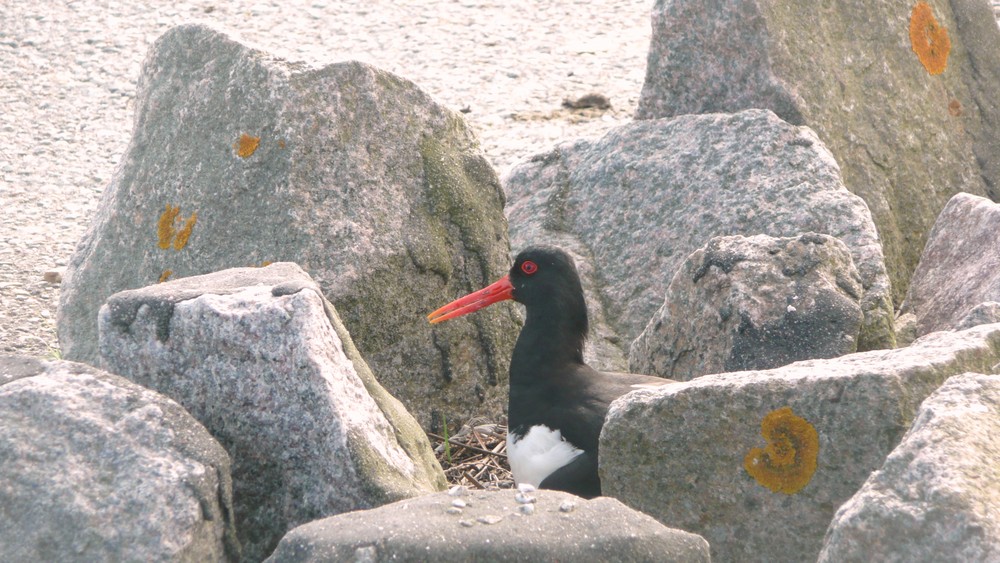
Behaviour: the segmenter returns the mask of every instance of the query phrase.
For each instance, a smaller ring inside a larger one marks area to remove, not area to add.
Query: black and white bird
[[[552,247],[531,247],[519,253],[508,275],[485,288],[450,303],[427,316],[432,324],[473,312],[500,301],[511,299],[526,306],[526,318],[511,359],[508,416],[507,456],[515,481],[540,488],[561,490],[587,498],[601,495],[601,486],[598,471],[598,448],[599,436],[611,401],[637,388],[666,385],[674,381],[652,376],[598,371],[584,363],[583,352],[588,329],[587,308],[579,276],[572,258],[562,250]]]

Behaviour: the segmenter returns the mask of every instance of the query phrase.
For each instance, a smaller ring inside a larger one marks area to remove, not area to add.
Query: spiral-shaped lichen
[[[744,459],[744,468],[757,482],[774,492],[793,494],[804,488],[808,484],[816,470],[819,448],[819,440],[817,431],[808,421],[794,414],[790,407],[784,407],[766,414],[761,424],[761,432],[767,443],[766,447],[751,449]]]
[[[936,75],[943,73],[947,65],[947,61],[950,50],[950,40],[946,29],[937,21],[929,4],[925,2],[919,2],[912,8],[909,31],[912,49],[929,74]]]

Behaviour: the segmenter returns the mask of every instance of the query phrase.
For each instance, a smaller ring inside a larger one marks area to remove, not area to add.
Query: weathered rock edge
[[[1000,323],[954,332],[936,332],[917,340],[909,348],[869,351],[833,359],[804,361],[771,370],[708,375],[657,390],[641,390],[630,393],[612,403],[600,440],[600,473],[603,491],[668,525],[703,535],[711,544],[714,559],[729,561],[757,558],[778,561],[815,560],[835,510],[857,492],[871,472],[879,468],[913,421],[921,402],[950,376],[965,372],[1000,373]],[[792,494],[773,492],[749,475],[744,466],[751,449],[764,446],[760,427],[766,415],[786,406],[816,429],[819,438],[817,467],[805,487]]]
[[[537,491],[523,494],[513,490],[493,491],[465,491],[453,489],[456,494],[438,493],[369,510],[345,514],[305,524],[289,532],[268,561],[275,563],[341,561],[432,561],[451,562],[482,561],[573,561],[603,563],[608,561],[637,562],[671,561],[679,563],[709,562],[708,544],[699,536],[663,526],[648,516],[628,508],[617,500],[603,497],[588,501],[560,491]]]
[[[0,355],[0,397],[20,402],[27,410],[0,412],[0,418],[15,417],[11,425],[0,424],[0,465],[4,483],[0,488],[0,513],[5,513],[0,531],[0,559],[11,561],[84,559],[89,560],[119,560],[240,561],[241,551],[235,526],[230,458],[221,445],[177,402],[128,380],[82,363]],[[30,438],[17,432],[20,423],[29,423]],[[17,443],[19,436],[40,442]]]

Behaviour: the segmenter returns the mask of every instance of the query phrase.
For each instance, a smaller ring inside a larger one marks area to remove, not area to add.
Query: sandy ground
[[[412,80],[449,108],[467,110],[466,117],[480,138],[486,153],[501,174],[519,160],[564,140],[595,136],[630,120],[643,82],[653,0],[295,0],[250,2],[194,1],[156,2],[36,0],[0,0],[0,209],[0,352],[58,358],[55,322],[59,285],[45,280],[64,266],[86,228],[128,142],[132,125],[136,79],[148,46],[167,29],[182,23],[205,22],[236,33],[245,41],[288,59],[320,64],[350,59],[363,60]],[[564,98],[575,98],[593,92],[606,95],[614,106],[608,111],[571,112],[560,107]]]

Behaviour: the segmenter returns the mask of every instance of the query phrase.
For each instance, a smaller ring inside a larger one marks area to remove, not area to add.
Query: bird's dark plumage
[[[610,402],[639,386],[670,384],[670,380],[644,375],[601,372],[590,368],[582,358],[588,330],[587,308],[579,276],[571,257],[562,250],[552,247],[531,247],[518,254],[508,276],[485,289],[458,300],[431,314],[432,322],[468,313],[500,300],[512,299],[526,306],[525,323],[516,343],[510,366],[508,457],[516,480],[544,488],[562,490],[587,498],[601,495],[598,473],[598,440]]]

